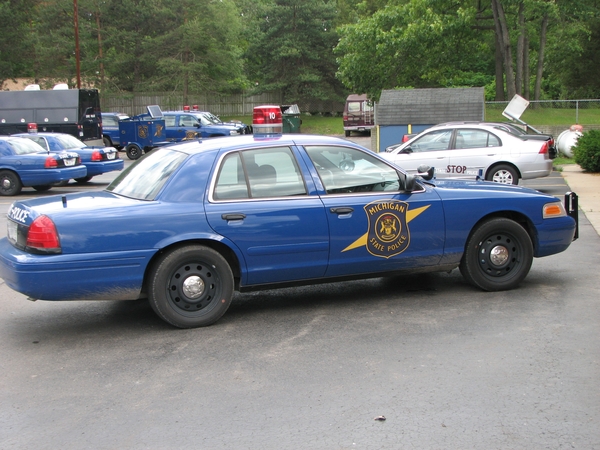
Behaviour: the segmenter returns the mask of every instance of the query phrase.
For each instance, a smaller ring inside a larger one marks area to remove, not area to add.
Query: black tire
[[[110,138],[106,136],[103,136],[103,142],[105,147],[113,147],[113,146],[112,142]]]
[[[49,190],[53,187],[50,185],[35,185],[37,186],[32,186],[33,188],[34,189],[39,192],[44,192]]]
[[[23,186],[19,176],[14,172],[7,170],[2,170],[0,173],[0,195],[5,196],[11,196],[18,195],[21,191]]]
[[[519,177],[517,172],[515,168],[509,165],[502,164],[493,167],[489,170],[486,176],[486,181],[492,181],[497,182],[503,184],[508,184],[517,185],[519,181]]]
[[[351,135],[351,131],[347,130],[345,130],[345,136],[348,137]]]
[[[84,184],[90,181],[93,177],[94,176],[85,176],[87,177],[76,178],[75,181],[80,184]]]
[[[196,245],[189,245],[172,251],[162,256],[156,263],[150,273],[148,280],[148,292],[150,304],[157,315],[170,324],[180,328],[190,328],[208,326],[217,321],[228,309],[232,299],[234,287],[234,281],[231,269],[226,260],[217,252],[207,247]]]
[[[533,247],[531,239],[526,230],[513,220],[502,218],[495,218],[482,223],[474,231],[468,239],[460,265],[460,272],[469,283],[486,291],[497,291],[513,289],[528,275],[533,259]]]
[[[143,151],[142,150],[138,145],[134,144],[128,144],[126,148],[126,153],[129,159],[134,160],[135,160],[139,159],[142,155]]]

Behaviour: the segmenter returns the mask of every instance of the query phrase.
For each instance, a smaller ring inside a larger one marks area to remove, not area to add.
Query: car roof
[[[218,137],[208,139],[188,141],[184,141],[176,144],[170,144],[167,148],[173,148],[191,154],[220,149],[229,148],[233,150],[260,147],[264,147],[306,145],[328,145],[364,148],[359,145],[344,139],[331,136],[313,135],[287,134],[266,137],[254,134],[247,135]]]

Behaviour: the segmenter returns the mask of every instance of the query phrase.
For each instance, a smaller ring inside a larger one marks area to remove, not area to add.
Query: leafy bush
[[[600,130],[588,130],[578,140],[576,144],[572,148],[575,162],[580,165],[583,170],[590,172],[600,172]]]

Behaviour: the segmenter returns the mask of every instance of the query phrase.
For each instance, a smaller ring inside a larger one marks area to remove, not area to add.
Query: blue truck
[[[222,136],[234,136],[244,134],[249,134],[250,128],[243,123],[233,122],[225,123],[209,112],[197,111],[184,111],[164,111],[163,116],[165,123],[167,140],[172,141],[180,141],[186,139],[193,139],[197,133],[203,138],[217,137]]]

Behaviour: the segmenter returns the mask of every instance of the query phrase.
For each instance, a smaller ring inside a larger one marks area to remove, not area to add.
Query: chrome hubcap
[[[203,280],[198,276],[191,276],[186,278],[182,285],[182,289],[185,296],[191,299],[196,299],[202,295],[205,289],[205,284]]]
[[[509,252],[507,248],[503,246],[497,246],[492,248],[490,252],[489,257],[491,263],[496,266],[502,266],[508,261],[509,257]]]

